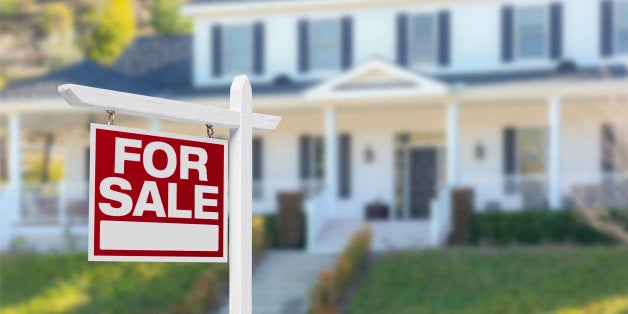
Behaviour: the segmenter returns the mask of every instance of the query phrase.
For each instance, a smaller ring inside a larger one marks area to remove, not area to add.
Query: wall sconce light
[[[477,161],[482,161],[484,158],[486,154],[485,148],[483,144],[478,142],[475,146],[474,148],[474,152],[475,158]]]
[[[374,160],[374,152],[371,146],[367,146],[364,151],[364,158],[365,162],[369,164],[373,162]]]

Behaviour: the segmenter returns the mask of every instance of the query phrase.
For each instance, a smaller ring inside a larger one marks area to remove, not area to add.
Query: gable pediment
[[[306,94],[309,98],[320,99],[340,97],[348,97],[352,96],[359,97],[376,97],[384,92],[388,93],[393,92],[432,95],[440,95],[446,93],[448,89],[446,85],[429,77],[409,71],[396,65],[380,60],[372,60],[364,64],[316,86],[307,91]]]

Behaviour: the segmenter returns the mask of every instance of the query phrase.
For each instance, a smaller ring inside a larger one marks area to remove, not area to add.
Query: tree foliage
[[[40,48],[45,55],[48,62],[52,68],[58,68],[76,61],[82,58],[82,53],[77,45],[75,33],[74,15],[72,10],[67,4],[60,2],[54,2],[45,5],[39,17],[39,26],[45,38],[39,44]]]
[[[86,40],[86,49],[88,57],[103,64],[112,64],[134,38],[136,31],[136,23],[132,0],[106,0],[101,7],[98,8],[93,17],[93,27]]]
[[[155,30],[160,34],[167,35],[189,33],[192,28],[191,20],[185,17],[180,14],[180,7],[184,0],[154,0],[151,9],[151,22]]]

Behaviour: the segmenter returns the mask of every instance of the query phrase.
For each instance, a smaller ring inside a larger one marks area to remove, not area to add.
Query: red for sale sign
[[[227,262],[227,219],[226,204],[227,168],[227,141],[153,132],[114,126],[91,124],[91,154],[89,230],[89,249],[88,260],[93,261],[208,262]]]

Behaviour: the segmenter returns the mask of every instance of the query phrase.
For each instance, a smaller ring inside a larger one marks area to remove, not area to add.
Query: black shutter
[[[501,19],[501,56],[503,62],[509,62],[513,60],[513,56],[514,38],[513,34],[514,30],[513,19],[513,6],[506,6],[502,8]]]
[[[261,138],[257,137],[253,138],[252,147],[252,178],[254,181],[263,179],[263,143]]]
[[[563,24],[563,12],[561,3],[553,3],[550,7],[550,40],[551,46],[550,57],[556,60],[562,58]]]
[[[307,72],[309,69],[309,24],[307,20],[300,20],[298,23],[298,64],[300,72]]]
[[[223,70],[222,45],[222,36],[223,34],[221,25],[214,25],[212,28],[212,69],[212,73],[214,77],[218,77],[222,75]]]
[[[516,174],[516,132],[515,128],[509,127],[504,129],[503,134],[503,171],[505,175],[511,175]]]
[[[342,69],[348,69],[352,67],[353,59],[353,21],[351,17],[344,17],[341,23],[342,27],[341,32],[342,35],[341,42]]]
[[[601,162],[601,168],[604,174],[613,173],[616,169],[616,146],[617,146],[614,129],[612,125],[608,124],[603,124],[601,131],[601,148],[600,152]]]
[[[311,154],[310,150],[311,144],[311,140],[310,136],[306,135],[302,135],[300,138],[299,143],[300,167],[300,178],[303,180],[308,180],[311,176],[310,170],[310,166],[311,162],[310,163]]]
[[[450,13],[447,11],[441,11],[438,16],[438,61],[439,65],[444,66],[448,65],[450,61]]]
[[[351,138],[349,134],[341,134],[339,138],[339,180],[338,193],[339,197],[344,198],[350,197],[351,193]]]
[[[603,56],[608,56],[612,55],[613,45],[613,4],[611,0],[606,0],[601,2],[600,13],[600,54]]]
[[[408,57],[408,14],[399,14],[397,17],[397,63],[403,66],[408,66],[409,62]]]
[[[316,179],[320,179],[324,178],[325,171],[324,166],[325,168],[324,162],[325,164],[324,155],[324,140],[322,136],[314,138],[314,145],[315,143],[314,151],[314,155],[315,159],[314,164],[315,168],[314,171],[314,175]]]
[[[253,65],[253,69],[254,73],[259,75],[263,74],[264,70],[265,48],[265,26],[262,22],[258,22],[254,24],[253,34],[254,38],[253,40],[254,46],[253,56],[254,60]]]

